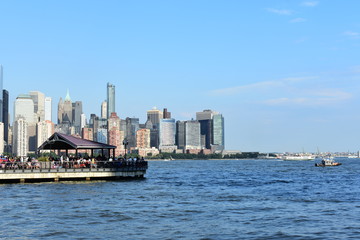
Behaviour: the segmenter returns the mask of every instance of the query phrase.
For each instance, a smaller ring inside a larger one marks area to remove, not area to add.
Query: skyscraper
[[[160,122],[159,136],[160,142],[159,149],[162,151],[167,152],[171,152],[177,149],[177,147],[175,145],[175,131],[176,133],[175,119],[162,119]]]
[[[9,136],[9,93],[8,91],[4,89],[3,92],[3,105],[2,112],[4,127],[4,141],[5,141],[7,145],[11,145],[8,138]],[[8,149],[5,150],[8,151]]]
[[[53,133],[54,135],[55,128],[54,123],[48,120],[47,120],[37,123],[37,148],[43,144]]]
[[[164,108],[163,111],[163,117],[164,119],[168,119],[171,118],[171,112],[168,112],[167,108]]]
[[[186,121],[185,124],[185,149],[201,149],[200,129],[200,123],[197,121],[192,121],[194,120],[190,121]]]
[[[163,120],[163,112],[159,110],[155,107],[151,110],[148,110],[147,113],[148,120],[153,124],[153,128],[155,129],[159,129],[159,125],[162,118]]]
[[[200,150],[201,148],[200,122],[198,121],[191,120],[189,121],[177,121],[176,126],[176,143],[179,149],[189,150],[190,149],[195,149]]]
[[[107,84],[107,118],[109,118],[112,112],[116,112],[115,107],[115,85],[108,83]]]
[[[212,149],[213,152],[220,152],[224,150],[224,119],[222,115],[216,112],[209,110],[205,110],[202,112],[198,112],[196,113],[197,119],[200,123],[200,127],[202,146],[203,146],[208,149]]]
[[[28,123],[36,123],[36,119],[34,111],[34,103],[30,95],[25,94],[21,94],[16,98],[14,108],[14,121],[15,121],[20,118],[21,118]]]
[[[73,103],[72,104],[72,123],[75,128],[75,132],[76,134],[80,134],[81,132],[81,117],[83,113],[82,107],[82,103],[81,101],[77,101]]]
[[[67,123],[71,124],[73,119],[73,107],[71,99],[69,94],[69,90],[68,89],[67,94],[63,103],[63,110],[62,119],[62,123]]]
[[[107,118],[108,114],[107,116],[107,102],[106,100],[102,102],[101,107],[101,118]]]
[[[117,116],[115,112],[113,112],[109,118],[108,121],[108,144],[115,146],[116,146],[115,155],[118,156],[122,154],[124,149],[123,144],[124,136],[124,132],[122,131],[120,131],[120,125],[121,121],[119,117]]]
[[[125,137],[128,142],[128,147],[136,147],[136,132],[138,131],[139,127],[139,118],[126,118],[126,132]]]
[[[222,115],[220,114],[215,114],[213,117],[213,141],[212,143],[213,147],[213,151],[218,152],[223,151],[224,149],[225,144],[224,135],[224,119]]]
[[[52,98],[50,97],[45,97],[45,120],[53,121],[52,120]]]
[[[150,129],[139,129],[136,134],[137,136],[136,135],[137,145],[136,143],[137,148],[150,148]]]
[[[16,156],[21,157],[26,157],[28,153],[28,138],[27,127],[28,129],[27,123],[24,119],[24,118],[19,117],[14,123],[13,130],[13,152]]]
[[[45,119],[45,95],[42,93],[38,91],[31,91],[29,94],[33,101],[34,105],[34,111],[36,119],[37,119],[36,122],[44,121]]]

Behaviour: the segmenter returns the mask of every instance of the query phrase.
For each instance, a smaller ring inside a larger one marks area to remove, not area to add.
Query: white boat
[[[285,155],[280,159],[287,161],[306,161],[313,160],[316,158],[312,155]]]

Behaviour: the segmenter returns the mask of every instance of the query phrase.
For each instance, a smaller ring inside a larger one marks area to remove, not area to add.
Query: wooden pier
[[[9,160],[1,161],[0,166],[0,183],[15,182],[25,183],[26,182],[37,182],[52,181],[56,182],[63,181],[74,181],[109,180],[132,179],[139,178],[143,178],[146,173],[147,167],[147,163],[143,158],[138,160],[132,159],[126,159],[126,154],[124,159],[114,159],[116,146],[106,144],[82,139],[69,135],[59,133],[55,133],[38,148],[38,152],[45,150],[49,151],[56,150],[60,153],[60,150],[65,150],[65,155],[56,160],[58,161],[38,162],[37,159],[24,161],[16,160]],[[91,155],[88,159],[78,158],[78,151],[91,150]],[[94,149],[102,152],[100,159],[107,159],[106,161],[93,158]],[[75,150],[75,158],[69,159],[68,154],[68,150]],[[106,152],[108,156],[106,157]]]
[[[13,183],[48,182],[73,181],[82,181],[105,180],[111,180],[134,179],[144,178],[145,173],[146,175],[147,166],[143,166],[139,167],[135,166],[127,166],[120,168],[70,168],[44,169],[0,169],[0,183]]]

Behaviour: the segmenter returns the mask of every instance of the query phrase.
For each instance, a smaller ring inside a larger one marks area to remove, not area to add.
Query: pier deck
[[[23,169],[15,168],[16,169],[8,168],[0,168],[0,183],[14,183],[37,182],[48,182],[71,181],[75,181],[108,180],[115,180],[128,179],[143,178],[146,173],[147,168],[147,164],[142,164],[140,165],[135,165],[116,167],[115,165],[111,166],[82,168],[43,168],[33,169],[21,168]]]

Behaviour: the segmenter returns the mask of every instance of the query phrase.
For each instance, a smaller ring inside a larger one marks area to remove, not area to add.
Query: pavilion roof
[[[38,149],[38,150],[42,150],[69,149],[114,149],[117,147],[115,146],[106,144],[79,138],[73,136],[60,133],[54,133],[51,137],[44,142]]]

